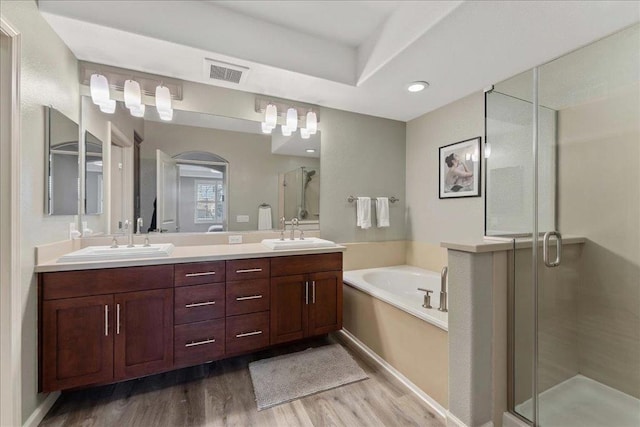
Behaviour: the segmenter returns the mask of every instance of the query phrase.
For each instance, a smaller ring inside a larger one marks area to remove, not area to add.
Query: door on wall
[[[157,175],[156,179],[157,185],[156,198],[156,213],[157,229],[162,232],[175,232],[179,231],[178,218],[178,166],[176,160],[160,150],[156,150],[156,171]]]

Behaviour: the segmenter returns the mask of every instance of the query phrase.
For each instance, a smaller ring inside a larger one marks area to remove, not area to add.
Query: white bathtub
[[[345,283],[412,315],[436,326],[446,331],[448,330],[448,316],[446,312],[438,311],[440,292],[440,274],[430,271],[406,265],[387,267],[345,271],[342,278]],[[424,292],[416,290],[418,288],[428,289],[434,291],[431,295],[431,304],[433,308],[427,309],[422,307]]]

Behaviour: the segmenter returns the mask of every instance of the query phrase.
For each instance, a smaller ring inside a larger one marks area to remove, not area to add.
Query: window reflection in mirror
[[[89,215],[102,214],[104,210],[103,177],[103,145],[101,141],[89,132],[85,130],[85,213]]]
[[[46,179],[46,196],[45,211],[50,215],[78,215],[79,177],[79,144],[78,140],[79,134],[79,125],[60,112],[50,107],[46,107],[46,142],[48,146],[47,172]]]

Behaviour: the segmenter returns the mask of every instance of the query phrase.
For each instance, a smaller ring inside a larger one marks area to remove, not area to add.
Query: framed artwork
[[[444,146],[439,148],[439,198],[443,199],[447,198],[480,197],[481,169],[481,136]]]

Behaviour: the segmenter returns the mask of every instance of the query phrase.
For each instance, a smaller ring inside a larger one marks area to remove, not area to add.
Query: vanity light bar
[[[172,100],[183,100],[183,83],[181,80],[169,77],[129,70],[117,67],[83,61],[79,61],[80,84],[90,86],[91,75],[96,74],[105,76],[111,89],[118,92],[124,92],[125,80],[134,80],[139,83],[142,96],[155,97],[156,87],[161,84],[169,89]],[[123,97],[115,96],[116,99],[123,100]]]
[[[302,125],[307,127],[307,116],[309,112],[313,112],[315,116],[316,130],[317,128],[317,124],[320,120],[319,107],[314,105],[308,105],[271,99],[258,96],[255,99],[255,113],[265,114],[265,122],[267,117],[266,112],[268,105],[274,105],[275,109],[276,122],[278,117],[282,117],[285,118],[285,124],[287,115],[289,109],[294,109],[297,113],[297,117],[298,119],[302,118]],[[269,112],[269,118],[271,118],[273,113]]]

